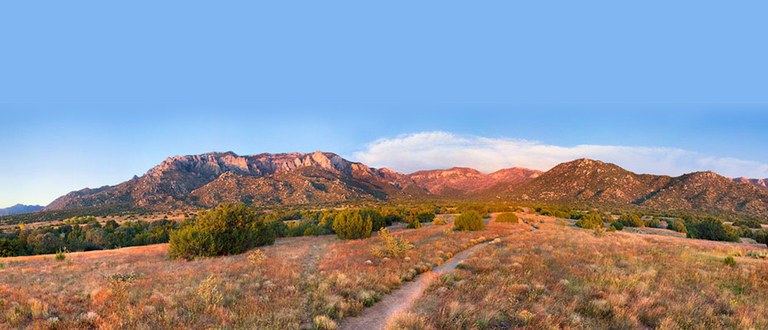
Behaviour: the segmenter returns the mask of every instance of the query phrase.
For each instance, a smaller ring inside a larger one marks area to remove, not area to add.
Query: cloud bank
[[[547,170],[560,163],[580,158],[590,158],[614,163],[634,172],[641,173],[676,175],[697,171],[710,170],[729,177],[737,177],[764,178],[768,177],[768,164],[747,160],[724,157],[716,157],[682,149],[659,147],[639,147],[604,145],[587,145],[565,146],[550,145],[535,141],[521,139],[493,138],[469,135],[459,135],[447,132],[437,131],[401,135],[394,138],[382,138],[368,144],[364,150],[354,153],[353,158],[368,165],[379,167],[386,167],[406,173],[427,169],[449,168],[456,166],[474,168],[487,173],[503,168],[514,167],[523,167],[541,170]]]

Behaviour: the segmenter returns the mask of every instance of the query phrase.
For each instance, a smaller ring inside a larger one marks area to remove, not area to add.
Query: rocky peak
[[[754,179],[742,177],[737,178],[733,179],[734,182],[746,183],[751,184],[760,188],[764,189],[768,189],[768,178],[762,179]]]

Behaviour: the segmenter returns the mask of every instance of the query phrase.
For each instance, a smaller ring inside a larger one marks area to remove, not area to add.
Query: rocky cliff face
[[[46,209],[50,210],[107,205],[126,205],[138,207],[164,207],[209,206],[221,201],[247,201],[284,203],[325,201],[330,202],[373,198],[384,199],[391,197],[427,194],[424,190],[416,187],[413,181],[406,176],[386,169],[374,169],[359,163],[350,162],[335,154],[317,151],[313,153],[260,154],[249,156],[240,156],[232,152],[170,157],[144,175],[114,186],[83,190],[70,193],[52,202]],[[299,188],[301,180],[313,187],[337,187],[329,192],[319,188],[308,190]],[[305,169],[313,169],[314,175],[310,175]],[[298,196],[288,196],[289,190]],[[333,178],[334,182],[324,182]]]

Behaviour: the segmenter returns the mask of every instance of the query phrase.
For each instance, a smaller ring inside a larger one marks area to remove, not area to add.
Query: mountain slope
[[[419,171],[408,175],[415,183],[432,193],[437,195],[455,197],[469,196],[481,193],[482,191],[492,187],[501,185],[505,186],[515,186],[533,179],[541,173],[540,171],[521,168],[515,168],[503,169],[490,174],[484,174],[474,169],[468,168],[455,167],[445,170],[433,170]]]
[[[768,189],[763,189],[754,184],[735,181],[710,172],[700,172],[674,177],[632,173],[614,164],[588,159],[580,159],[560,164],[546,172],[519,168],[504,169],[490,174],[467,168],[454,168],[443,170],[421,171],[406,175],[383,168],[378,169],[344,159],[336,154],[318,151],[313,153],[264,154],[240,156],[231,152],[170,157],[143,175],[117,185],[77,191],[64,195],[47,206],[46,210],[119,207],[126,208],[166,208],[211,207],[223,202],[242,202],[258,205],[329,203],[370,200],[502,200],[570,203],[575,202],[599,205],[636,205],[659,209],[723,211],[768,215]]]
[[[561,164],[546,172],[505,196],[512,199],[545,202],[584,202],[594,204],[626,205],[631,204],[650,207],[655,209],[698,210],[748,213],[766,216],[768,212],[768,192],[751,184],[736,182],[712,172],[697,172],[674,177],[632,173],[614,164],[586,159],[581,159]]]
[[[514,191],[513,196],[523,200],[570,202],[575,201],[597,203],[626,204],[632,203],[652,193],[667,184],[671,178],[666,176],[639,175],[626,170],[614,164],[587,159],[580,159],[560,164]]]
[[[690,209],[746,213],[768,215],[768,191],[748,183],[734,182],[730,179],[712,172],[695,172],[673,178],[667,185],[642,202],[641,205],[657,208],[676,209]]]
[[[40,211],[45,207],[38,205],[29,205],[17,204],[7,208],[0,209],[0,216],[12,215],[30,213]]]
[[[747,183],[748,183],[756,186],[763,189],[768,189],[768,178],[762,179],[752,179],[740,177],[741,178],[736,178],[732,180],[736,182]]]
[[[221,201],[246,201],[251,194],[255,202],[282,201],[313,202],[314,198],[302,198],[284,195],[289,191],[301,190],[301,180],[311,183],[318,180],[316,187],[327,186],[335,187],[332,193],[323,192],[319,187],[314,193],[325,196],[319,199],[327,202],[364,199],[368,198],[381,199],[398,196],[415,197],[429,194],[418,187],[407,176],[385,169],[374,169],[359,163],[350,162],[335,154],[319,152],[311,153],[262,154],[249,156],[240,156],[231,152],[172,157],[167,159],[143,175],[117,185],[77,191],[64,195],[47,206],[45,210],[54,210],[97,206],[122,205],[137,207],[164,207],[209,206]],[[307,175],[307,168],[315,169],[314,175]],[[334,185],[333,182],[343,182],[343,185]],[[260,196],[281,192],[274,196]]]

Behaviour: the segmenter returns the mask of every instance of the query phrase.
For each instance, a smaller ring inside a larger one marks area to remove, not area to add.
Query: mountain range
[[[35,212],[39,211],[44,209],[44,207],[39,205],[29,205],[17,204],[10,207],[0,209],[0,216],[20,214]]]
[[[768,188],[764,189],[766,180],[729,179],[712,172],[695,172],[676,177],[633,173],[614,164],[588,159],[580,159],[560,164],[545,172],[522,168],[511,168],[485,174],[473,169],[460,167],[403,174],[384,168],[373,168],[361,163],[349,161],[333,153],[319,151],[312,153],[263,154],[244,156],[229,152],[170,157],[143,175],[113,186],[75,191],[58,198],[44,209],[51,210],[117,206],[143,208],[159,208],[211,207],[223,202],[242,202],[257,205],[278,205],[359,201],[402,200],[498,200],[552,202],[581,202],[593,204],[636,205],[659,209],[700,210],[768,215]]]

